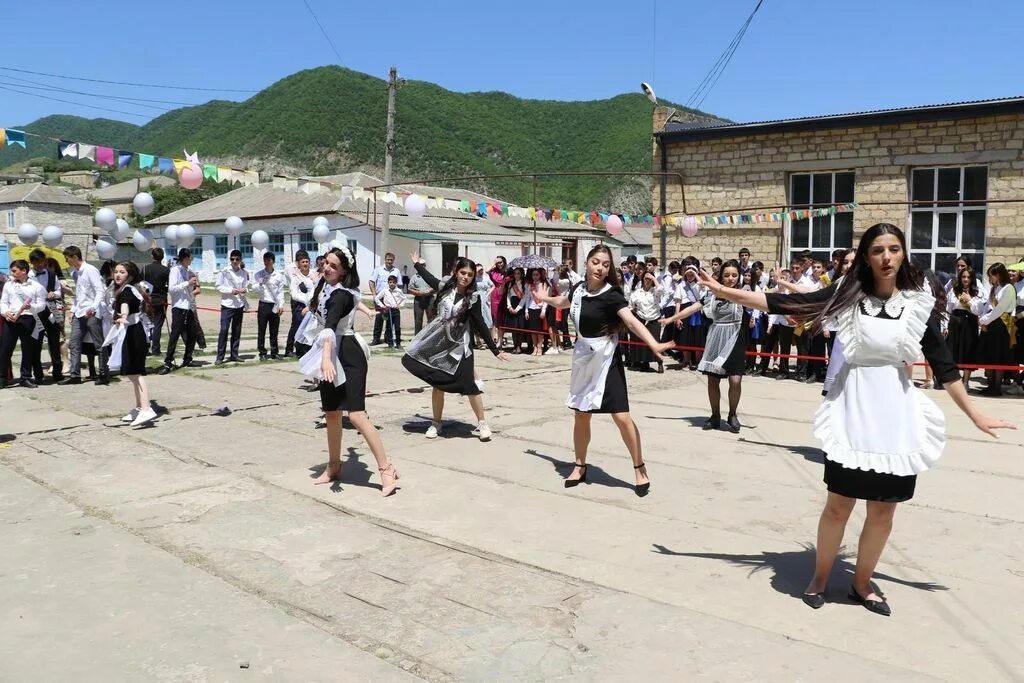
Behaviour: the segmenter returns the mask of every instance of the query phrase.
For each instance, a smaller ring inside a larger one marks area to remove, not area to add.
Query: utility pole
[[[386,150],[384,176],[384,185],[389,185],[392,181],[393,153],[396,147],[394,131],[395,100],[398,83],[397,66],[392,66],[389,71],[386,139]],[[390,203],[385,203],[383,210],[383,218],[381,240],[381,254],[386,253],[389,247]],[[392,187],[387,189],[392,192]]]

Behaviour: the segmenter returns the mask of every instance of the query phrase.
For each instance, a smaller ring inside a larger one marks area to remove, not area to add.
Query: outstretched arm
[[[681,310],[677,310],[677,313],[660,321],[662,325],[667,325],[686,319],[703,308],[703,304],[699,302],[692,304]]]
[[[567,296],[563,295],[557,296],[551,296],[550,291],[550,287],[545,283],[540,283],[537,287],[533,296],[536,300],[551,306],[556,309],[564,309],[569,307],[571,303]]]
[[[702,269],[697,272],[700,284],[710,290],[717,298],[740,304],[744,307],[767,311],[768,307],[765,295],[761,292],[755,292],[743,290],[736,288],[726,287],[713,278],[707,271]]]
[[[636,336],[646,343],[659,360],[664,360],[663,354],[669,350],[674,346],[674,342],[670,341],[662,342],[657,341],[647,328],[640,320],[636,318],[628,307],[622,307],[618,312],[619,317],[627,328]]]

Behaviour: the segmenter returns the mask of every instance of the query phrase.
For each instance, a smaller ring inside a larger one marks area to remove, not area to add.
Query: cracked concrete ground
[[[922,476],[915,501],[901,507],[877,580],[894,608],[887,621],[845,601],[863,509],[856,512],[823,609],[812,612],[799,599],[813,560],[813,534],[823,497],[820,458],[809,425],[818,388],[760,379],[745,379],[740,435],[699,430],[707,409],[703,383],[693,373],[629,374],[631,398],[653,484],[648,498],[633,495],[631,466],[610,420],[595,419],[589,484],[566,491],[560,483],[571,463],[571,415],[563,406],[570,357],[516,358],[506,365],[478,355],[494,441],[483,445],[472,436],[467,401],[449,397],[445,435],[425,441],[430,394],[400,366],[398,353],[383,351],[372,357],[367,407],[402,475],[398,494],[381,500],[378,475],[361,437],[346,428],[344,481],[330,489],[309,484],[326,459],[316,394],[306,392],[291,362],[198,368],[149,379],[153,398],[170,411],[150,429],[129,430],[118,419],[130,407],[127,383],[0,391],[0,464],[0,635],[0,679],[13,681],[222,680],[706,680],[1024,680],[1024,529],[1022,433],[989,442],[941,395],[934,395],[948,417],[949,444],[938,468]],[[1024,403],[978,398],[985,410],[1024,424]],[[242,355],[253,353],[249,319]],[[212,415],[225,404],[234,412],[227,418]]]

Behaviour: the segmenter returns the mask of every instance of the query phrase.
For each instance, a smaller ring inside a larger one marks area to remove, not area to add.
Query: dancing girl
[[[636,483],[635,491],[638,496],[645,496],[651,487],[643,457],[640,433],[630,414],[624,367],[618,349],[619,329],[624,326],[638,338],[648,345],[657,359],[663,361],[663,353],[672,347],[672,341],[659,342],[643,323],[632,314],[613,265],[611,252],[606,245],[598,245],[587,254],[585,279],[573,286],[567,295],[553,297],[545,285],[538,288],[537,295],[540,300],[558,309],[569,309],[577,334],[573,355],[569,394],[566,404],[575,411],[574,434],[575,467],[563,484],[568,489],[586,481],[588,448],[590,441],[592,416],[596,413],[610,414],[632,459]]]
[[[814,574],[804,592],[803,601],[814,609],[824,606],[826,585],[844,534],[846,524],[857,500],[866,500],[867,516],[859,541],[856,567],[848,598],[876,614],[889,616],[892,608],[870,581],[890,534],[897,504],[913,497],[917,475],[934,465],[941,455],[945,440],[945,419],[941,410],[911,382],[906,365],[923,353],[954,402],[980,430],[996,438],[995,429],[1015,428],[1006,422],[979,413],[969,398],[938,326],[946,305],[925,288],[924,276],[908,259],[904,233],[893,225],[882,223],[870,227],[861,238],[851,267],[837,287],[785,296],[730,289],[703,273],[700,280],[718,297],[763,310],[811,320],[817,330],[825,320],[835,317],[844,360],[827,396],[815,415],[814,432],[825,450],[825,474],[828,496],[819,520]]]

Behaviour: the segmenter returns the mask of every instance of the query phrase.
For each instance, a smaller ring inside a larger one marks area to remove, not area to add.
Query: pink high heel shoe
[[[397,481],[400,477],[398,470],[394,467],[393,463],[389,463],[388,468],[378,468],[382,478],[382,496],[387,497],[395,492],[397,488]]]

